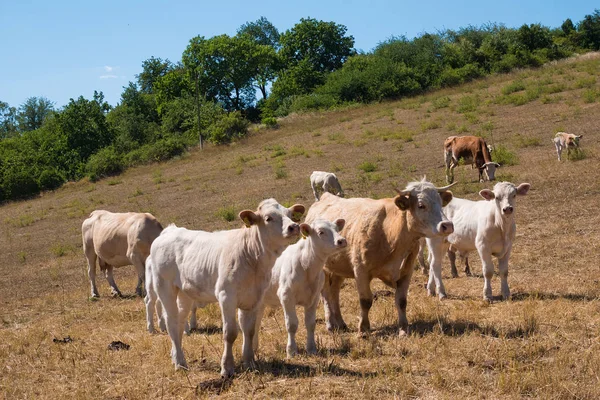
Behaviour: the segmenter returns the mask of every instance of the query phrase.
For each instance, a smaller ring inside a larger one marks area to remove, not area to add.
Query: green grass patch
[[[437,98],[432,101],[432,107],[435,109],[439,109],[449,107],[451,101],[450,97],[446,96],[442,96]]]
[[[366,173],[373,172],[377,170],[377,165],[374,163],[367,161],[365,161],[358,165],[358,168]]]
[[[585,78],[580,78],[576,80],[575,85],[576,88],[589,88],[595,85],[596,81],[596,77],[583,77]]]
[[[518,81],[514,81],[507,85],[502,88],[501,91],[503,95],[510,95],[510,94],[525,90],[527,88],[526,87],[523,81],[517,80]]]
[[[424,132],[428,130],[431,130],[440,128],[440,123],[437,121],[422,121],[420,125],[421,125],[421,130]]]
[[[498,145],[494,150],[492,156],[494,161],[504,166],[510,166],[518,164],[518,158],[516,154],[508,149],[505,145]]]
[[[236,209],[232,206],[228,206],[226,207],[222,207],[220,208],[216,211],[215,216],[216,216],[223,219],[228,222],[229,222],[233,221],[236,217]]]
[[[455,122],[450,122],[446,125],[446,129],[450,131],[453,131],[457,129],[457,126]]]
[[[123,183],[124,182],[120,179],[111,179],[107,181],[107,185],[112,186],[118,185]]]
[[[599,96],[599,91],[591,88],[586,90],[585,90],[583,94],[583,98],[585,103],[594,103]]]
[[[476,110],[478,108],[479,102],[479,97],[477,96],[466,95],[466,96],[461,97],[458,101],[457,111],[460,113],[472,112]]]
[[[541,140],[539,138],[524,136],[526,135],[517,134],[514,138],[514,142],[516,147],[521,148],[533,147],[542,145],[541,144]]]

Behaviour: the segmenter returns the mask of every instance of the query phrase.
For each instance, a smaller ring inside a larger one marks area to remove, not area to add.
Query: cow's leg
[[[96,284],[96,262],[97,256],[92,246],[85,246],[84,252],[88,263],[88,276],[90,281],[91,289],[91,297],[95,298],[99,297],[99,293]]]
[[[180,337],[183,337],[183,333],[189,334],[188,316],[192,307],[194,303],[193,299],[188,296],[183,292],[179,292],[177,303],[178,303],[179,315],[178,325],[179,333]]]
[[[452,154],[453,153],[444,151],[445,164],[445,168],[446,178],[447,183],[452,183],[453,179],[453,174],[451,170],[452,158]]]
[[[311,181],[311,186],[315,199],[315,201],[319,201],[319,198],[317,192],[315,183]]]
[[[103,260],[99,259],[100,268],[104,271],[105,276],[111,288],[112,295],[115,296],[122,297],[122,294],[118,288],[114,279],[113,271],[114,267],[112,265],[108,264]]]
[[[424,250],[426,246],[425,241],[421,238],[419,245],[418,264],[422,270],[423,275],[427,275],[429,270],[426,263],[425,264],[424,254]]]
[[[286,348],[287,357],[290,358],[294,357],[298,352],[296,340],[296,335],[298,327],[298,319],[296,311],[296,303],[294,295],[288,291],[281,296],[281,303],[284,310],[286,328],[288,335],[288,340]]]
[[[468,253],[459,253],[464,263],[465,267],[464,273],[465,271],[466,276],[472,276],[472,275],[469,264],[468,257]]]
[[[403,277],[396,282],[395,302],[398,314],[399,336],[403,336],[408,335],[409,331],[408,326],[408,321],[406,316],[407,300],[407,295],[410,282],[411,278],[411,272],[409,274]]]
[[[500,277],[501,283],[501,290],[502,297],[505,301],[510,298],[510,291],[507,279],[508,277],[508,263],[511,251],[510,247],[502,258],[498,258],[498,269]]]
[[[155,333],[154,320],[154,311],[156,306],[157,294],[153,287],[151,276],[149,273],[146,280],[146,295],[144,299],[146,309],[147,329],[149,333]]]
[[[233,344],[237,337],[238,332],[237,328],[236,317],[237,299],[232,294],[228,295],[226,290],[220,290],[218,297],[222,315],[223,327],[224,350],[221,362],[221,376],[227,378],[233,376],[234,371]]]
[[[256,317],[255,328],[255,332],[253,340],[253,348],[255,355],[258,351],[259,347],[259,334],[265,307],[264,303],[261,303],[257,308]]]
[[[162,332],[166,332],[167,330],[165,314],[163,311],[163,306],[159,298],[156,300],[155,313],[156,311],[159,327],[159,328]]]
[[[371,278],[367,275],[358,273],[355,278],[356,282],[357,292],[358,290],[361,312],[359,323],[359,333],[367,333],[370,329],[369,312],[373,302],[373,295],[371,290],[370,285]]]
[[[138,282],[136,288],[136,294],[141,297],[144,295],[143,291],[145,276],[145,261],[147,257],[142,256],[139,251],[140,250],[131,245],[127,252],[127,256],[131,261],[135,267],[138,275]]]
[[[329,331],[340,330],[344,330],[348,328],[342,317],[339,302],[339,297],[340,291],[344,278],[330,273],[325,272],[325,281],[322,292],[321,291],[323,302],[326,322],[326,326]]]
[[[194,303],[191,308],[190,316],[189,321],[189,330],[190,332],[197,329],[197,305],[194,301]]]
[[[158,295],[166,316],[167,331],[171,339],[172,343],[171,357],[176,369],[187,369],[187,365],[182,347],[182,335],[180,335],[179,322],[179,310],[177,298],[180,290],[170,282],[166,281],[160,277],[157,277],[157,281],[155,283]]]
[[[427,287],[429,296],[435,296],[436,290],[440,299],[446,298],[446,293],[442,278],[442,264],[444,247],[443,238],[427,238],[426,241],[428,247],[430,263],[428,285]],[[435,288],[433,287],[435,282]]]
[[[312,304],[305,308],[305,326],[307,331],[307,335],[306,350],[308,354],[316,354],[317,352],[315,338],[316,318],[316,314],[318,306],[319,301],[319,297],[315,295],[315,298]]]
[[[253,346],[255,333],[257,315],[256,308],[249,310],[238,309],[238,315],[241,329],[243,334],[242,357],[242,361],[243,367],[253,369],[257,367],[254,358]]]
[[[555,145],[557,153],[558,159],[558,161],[562,161],[561,160],[562,147],[558,141],[555,141]]]
[[[458,274],[456,264],[456,252],[452,249],[448,249],[447,254],[450,262],[451,268],[451,276],[454,278],[458,277]]]
[[[492,291],[491,282],[493,275],[494,267],[491,252],[487,248],[482,246],[478,246],[478,252],[482,262],[482,270],[484,277],[484,283],[483,296],[484,300],[491,302],[492,300]]]

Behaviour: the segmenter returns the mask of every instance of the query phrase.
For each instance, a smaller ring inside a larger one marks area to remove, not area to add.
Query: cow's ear
[[[496,167],[496,168],[500,168],[501,166],[501,164],[497,163],[495,163]]]
[[[577,137],[581,139],[583,136],[584,135],[580,135]]]
[[[339,232],[344,229],[345,224],[345,220],[343,219],[338,219],[334,222],[337,227],[337,231]]]
[[[404,211],[410,208],[410,195],[399,195],[395,197],[394,201],[396,205],[399,209]]]
[[[488,201],[495,199],[495,195],[493,191],[488,189],[484,189],[479,192],[479,193],[481,197]]]
[[[300,232],[302,236],[302,238],[306,239],[310,234],[312,230],[311,226],[309,224],[303,223],[301,224],[300,225]]]
[[[299,204],[295,204],[289,208],[291,210],[292,214],[292,215],[291,219],[295,222],[300,222],[301,219],[305,212],[305,208],[303,205]]]
[[[244,223],[246,227],[249,227],[253,225],[257,224],[260,219],[259,216],[252,211],[248,210],[244,210],[239,213],[240,218]]]
[[[525,195],[527,194],[529,190],[531,185],[528,183],[521,183],[517,188],[517,194],[520,195]]]
[[[441,193],[440,194],[441,198],[443,207],[447,206],[449,204],[453,197],[453,195],[451,191],[445,191]]]

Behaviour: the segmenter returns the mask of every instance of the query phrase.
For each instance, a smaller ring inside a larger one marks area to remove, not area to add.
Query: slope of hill
[[[353,283],[348,281],[343,290],[342,311],[353,332],[330,334],[325,329],[320,308],[317,327],[319,356],[285,360],[285,330],[281,310],[266,314],[261,333],[260,372],[240,373],[223,394],[232,398],[250,394],[257,397],[322,397],[515,398],[600,398],[600,246],[600,174],[598,170],[600,115],[600,54],[594,53],[572,60],[477,81],[461,87],[429,93],[421,97],[323,113],[291,116],[280,121],[280,130],[258,130],[240,143],[193,152],[179,159],[129,170],[124,175],[94,183],[81,181],[29,201],[11,203],[0,206],[0,314],[2,318],[0,352],[0,385],[6,398],[154,398],[160,396],[186,398],[219,392],[219,384],[209,385],[217,375],[221,353],[220,314],[216,304],[199,311],[201,330],[184,339],[190,372],[173,372],[168,335],[149,335],[145,330],[143,301],[136,298],[112,299],[106,281],[98,278],[101,300],[90,302],[87,269],[81,249],[81,223],[93,209],[152,212],[161,222],[205,230],[239,228],[238,211],[255,207],[264,197],[274,197],[282,203],[300,202],[308,207],[313,201],[308,178],[313,169],[336,172],[348,197],[382,197],[394,195],[393,189],[423,176],[442,186],[444,179],[442,141],[451,134],[484,135],[504,164],[497,174],[498,180],[533,184],[528,196],[519,199],[517,214],[518,231],[509,270],[513,300],[488,304],[481,301],[482,277],[451,279],[445,262],[444,277],[449,299],[442,302],[426,296],[423,274],[414,273],[407,306],[412,333],[408,338],[396,337],[394,301],[381,290],[372,308],[372,335],[360,339],[355,332],[359,307]],[[551,138],[559,130],[583,135],[581,160],[558,162]],[[475,199],[479,190],[493,185],[477,183],[477,171],[464,166],[457,168],[454,195]],[[133,267],[116,270],[116,279],[123,292],[133,294],[135,283]],[[128,352],[110,352],[105,349],[113,339],[132,344]],[[73,337],[71,344],[54,343],[52,338]],[[242,338],[238,336],[235,356],[238,361]],[[473,271],[481,265],[473,254]],[[302,344],[305,329],[301,323],[299,339]],[[378,281],[373,291],[386,289]],[[495,295],[500,282],[494,278]]]

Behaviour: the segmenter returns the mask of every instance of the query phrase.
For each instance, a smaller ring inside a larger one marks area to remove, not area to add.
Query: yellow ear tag
[[[244,223],[247,228],[250,228],[251,226],[250,220],[246,217],[244,217],[243,220]]]
[[[302,240],[303,239],[307,239],[307,235],[305,233],[301,231]]]

